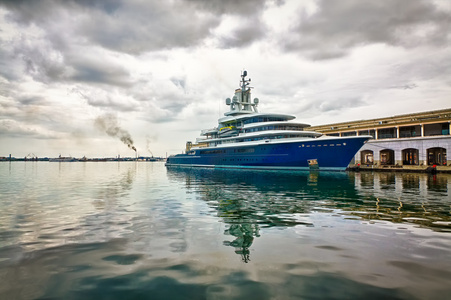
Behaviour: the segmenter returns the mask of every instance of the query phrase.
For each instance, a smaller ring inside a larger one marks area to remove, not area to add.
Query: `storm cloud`
[[[111,50],[132,54],[181,47],[193,47],[199,44],[210,35],[211,31],[220,24],[222,15],[237,15],[246,19],[260,13],[264,6],[264,1],[202,1],[194,0],[162,1],[108,1],[108,3],[101,3],[90,1],[71,1],[46,0],[39,2],[17,1],[4,1],[0,3],[9,10],[8,19],[24,26],[34,25],[45,30],[48,38],[58,48],[70,47],[70,43],[74,40],[79,43],[92,43]],[[254,24],[256,29],[260,24]]]
[[[317,2],[318,10],[309,16],[299,11],[299,20],[292,29],[293,35],[282,44],[286,50],[297,51],[314,59],[329,59],[343,56],[349,53],[353,48],[364,45],[383,43],[388,45],[406,47],[418,47],[432,44],[439,46],[449,45],[451,36],[447,33],[451,32],[451,16],[449,10],[443,10],[433,1],[424,0],[372,1],[347,0],[341,1],[328,1],[322,0]]]

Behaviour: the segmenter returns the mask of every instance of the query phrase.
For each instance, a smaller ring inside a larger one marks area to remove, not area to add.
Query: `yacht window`
[[[225,150],[202,150],[201,149],[200,154],[218,154],[225,153]]]
[[[235,149],[235,152],[240,153],[251,153],[255,152],[255,149],[253,148],[238,148],[240,149]]]

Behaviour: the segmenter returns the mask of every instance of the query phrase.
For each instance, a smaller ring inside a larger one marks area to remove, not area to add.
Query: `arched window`
[[[427,164],[430,165],[446,165],[447,163],[446,148],[436,147],[435,148],[431,148],[427,149]]]
[[[365,151],[361,151],[361,164],[372,165],[374,162],[373,151],[369,150],[363,150]]]
[[[419,165],[419,161],[418,158],[419,154],[419,150],[417,149],[412,148],[408,148],[403,150],[402,151],[402,157],[403,165]]]
[[[394,151],[390,149],[385,149],[381,151],[380,152],[380,161],[381,165],[394,165]]]

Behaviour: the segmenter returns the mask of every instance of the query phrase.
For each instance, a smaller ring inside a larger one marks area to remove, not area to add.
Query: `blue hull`
[[[197,149],[191,154],[180,154],[168,157],[166,164],[169,167],[197,167],[230,168],[269,169],[294,170],[308,170],[313,168],[321,170],[334,170],[341,171],[346,169],[351,160],[357,152],[369,138],[368,136],[358,136],[354,137],[304,140],[306,141],[279,142],[271,141],[254,145],[245,145],[239,146],[235,144],[231,146]],[[309,165],[309,161],[318,163]]]

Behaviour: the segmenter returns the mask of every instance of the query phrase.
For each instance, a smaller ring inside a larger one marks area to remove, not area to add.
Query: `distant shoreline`
[[[37,162],[41,161],[52,162],[97,162],[120,161],[145,161],[150,162],[161,161],[165,161],[165,158],[159,157],[140,157],[136,158],[132,157],[110,158],[85,158],[87,157],[79,158],[68,157],[66,158],[62,157],[54,158],[45,157],[41,158],[26,158],[4,157],[0,157],[0,162]]]

